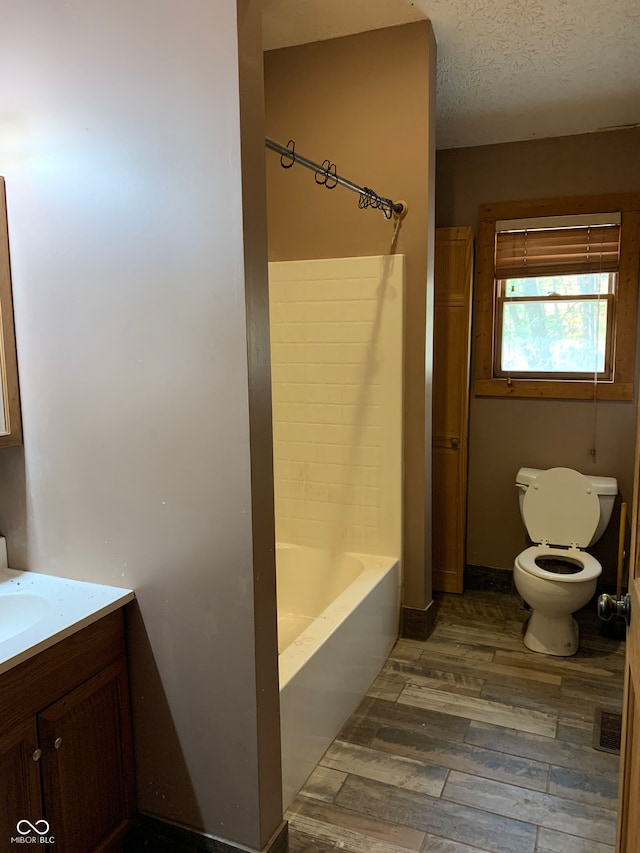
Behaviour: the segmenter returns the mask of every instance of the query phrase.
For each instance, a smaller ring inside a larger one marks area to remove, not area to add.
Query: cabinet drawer
[[[0,734],[7,731],[26,718],[40,711],[125,654],[124,617],[121,609],[110,614],[0,675]]]

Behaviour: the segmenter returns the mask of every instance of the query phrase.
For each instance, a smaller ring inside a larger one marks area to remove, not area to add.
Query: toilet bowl
[[[602,571],[601,564],[584,549],[599,538],[608,523],[617,491],[617,484],[614,478],[588,478],[573,469],[555,468],[550,470],[521,469],[517,477],[522,516],[530,536],[535,544],[519,554],[514,561],[514,582],[519,593],[532,610],[524,637],[525,646],[536,652],[559,656],[570,656],[577,652],[579,645],[579,628],[572,614],[588,603],[595,592],[597,580]]]

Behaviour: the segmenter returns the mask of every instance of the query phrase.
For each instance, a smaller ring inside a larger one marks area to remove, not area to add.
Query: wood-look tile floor
[[[437,626],[427,642],[399,640],[374,685],[339,734],[288,811],[291,853],[327,853],[338,849],[350,853],[600,853],[614,853],[618,757],[592,748],[595,707],[621,711],[624,643],[603,637],[594,610],[580,612],[581,646],[577,656],[562,659],[532,653],[522,645],[522,627],[528,616],[518,596],[469,590],[463,596],[437,595]]]

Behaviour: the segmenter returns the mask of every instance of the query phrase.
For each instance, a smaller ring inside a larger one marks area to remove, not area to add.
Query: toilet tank
[[[582,474],[589,481],[599,498],[600,508],[600,516],[597,528],[589,544],[593,544],[599,540],[607,527],[611,518],[616,496],[618,492],[617,479],[610,477],[604,477]],[[522,516],[523,499],[526,491],[542,469],[524,467],[518,470],[516,477],[516,486],[518,491],[520,511]]]

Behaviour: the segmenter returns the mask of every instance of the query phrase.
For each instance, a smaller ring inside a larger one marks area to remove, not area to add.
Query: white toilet
[[[615,477],[588,477],[568,468],[539,469],[521,468],[516,479],[522,517],[534,545],[521,552],[516,558],[514,568],[514,582],[519,593],[532,610],[524,638],[525,645],[533,651],[559,656],[570,656],[577,652],[579,644],[579,628],[572,614],[586,604],[595,592],[597,579],[603,571],[600,563],[583,549],[600,539],[609,522],[618,490]]]

